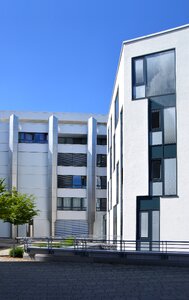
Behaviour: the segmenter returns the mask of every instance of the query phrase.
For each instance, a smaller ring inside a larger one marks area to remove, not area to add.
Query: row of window
[[[61,144],[77,144],[86,145],[87,143],[87,135],[83,135],[85,136],[75,137],[65,137],[59,136],[58,139],[58,143]],[[106,136],[97,136],[97,145],[105,145],[107,144],[107,140]]]
[[[26,132],[19,132],[19,134],[18,139],[19,143],[40,143],[44,144],[48,143],[48,134],[46,133],[42,133]]]
[[[19,143],[48,143],[48,133],[27,132],[19,132],[18,139]],[[59,136],[58,139],[58,144],[81,144],[86,145],[87,143],[87,136],[79,137],[65,137]],[[97,136],[97,145],[105,145],[107,144],[107,140],[106,136]]]
[[[57,159],[58,166],[64,166],[85,167],[87,166],[87,154],[77,153],[58,153],[58,161]],[[97,154],[97,158],[96,165],[98,167],[106,167],[107,165],[107,155],[105,154]]]
[[[58,188],[86,188],[86,176],[74,175],[58,175]],[[105,176],[96,176],[96,187],[99,189],[106,189],[107,187],[107,177]]]
[[[58,210],[73,211],[86,211],[87,209],[87,200],[86,198],[68,197],[58,197],[57,200],[57,208]],[[106,202],[107,202],[106,198],[97,198],[96,203],[96,211],[106,211]]]

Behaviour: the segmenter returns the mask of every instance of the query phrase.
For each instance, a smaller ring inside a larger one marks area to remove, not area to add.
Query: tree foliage
[[[8,222],[14,225],[20,225],[28,223],[33,217],[37,215],[39,211],[36,208],[35,201],[35,197],[32,195],[23,194],[19,192],[14,188],[13,187],[12,191],[7,191],[3,179],[0,179],[0,217],[4,222]]]

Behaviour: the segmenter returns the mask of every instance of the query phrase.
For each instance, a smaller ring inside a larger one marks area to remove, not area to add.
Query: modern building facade
[[[36,198],[37,207],[40,212],[38,216],[34,218],[33,225],[19,226],[17,236],[24,236],[29,234],[35,236],[81,236],[88,235],[101,237],[106,234],[106,131],[107,116],[103,115],[57,113],[0,111],[0,178],[4,178],[9,189],[16,187],[21,193],[33,194]],[[0,221],[0,237],[10,237],[12,233],[10,224]]]
[[[140,248],[144,246],[144,241],[147,248],[157,244],[150,243],[150,241],[168,240],[189,240],[189,203],[188,199],[189,193],[189,141],[188,137],[189,119],[189,24],[182,27],[124,42],[122,47],[120,59],[113,92],[108,121],[108,154],[107,159],[108,163],[107,172],[108,187],[107,238],[131,240],[140,240]]]

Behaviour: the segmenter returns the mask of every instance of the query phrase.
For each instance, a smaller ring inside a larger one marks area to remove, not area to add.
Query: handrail
[[[93,239],[89,237],[73,237],[39,237],[35,238],[23,237],[18,237],[17,239],[19,242],[24,244],[25,251],[28,251],[28,249],[37,248],[47,249],[50,253],[53,249],[68,250],[80,251],[95,250],[107,251],[120,252],[150,252],[169,253],[173,252],[184,253],[189,253],[189,241],[156,241],[148,240],[150,241],[136,240],[128,240],[106,239]]]

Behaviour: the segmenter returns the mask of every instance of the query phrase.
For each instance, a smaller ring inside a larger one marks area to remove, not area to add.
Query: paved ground
[[[55,300],[64,299],[124,299],[133,300],[137,299],[141,300],[146,299],[159,300],[161,299],[170,300],[179,299],[177,300],[189,299],[189,268],[180,267],[136,266],[102,264],[76,263],[52,262],[0,262],[0,300],[32,300],[51,299]]]

